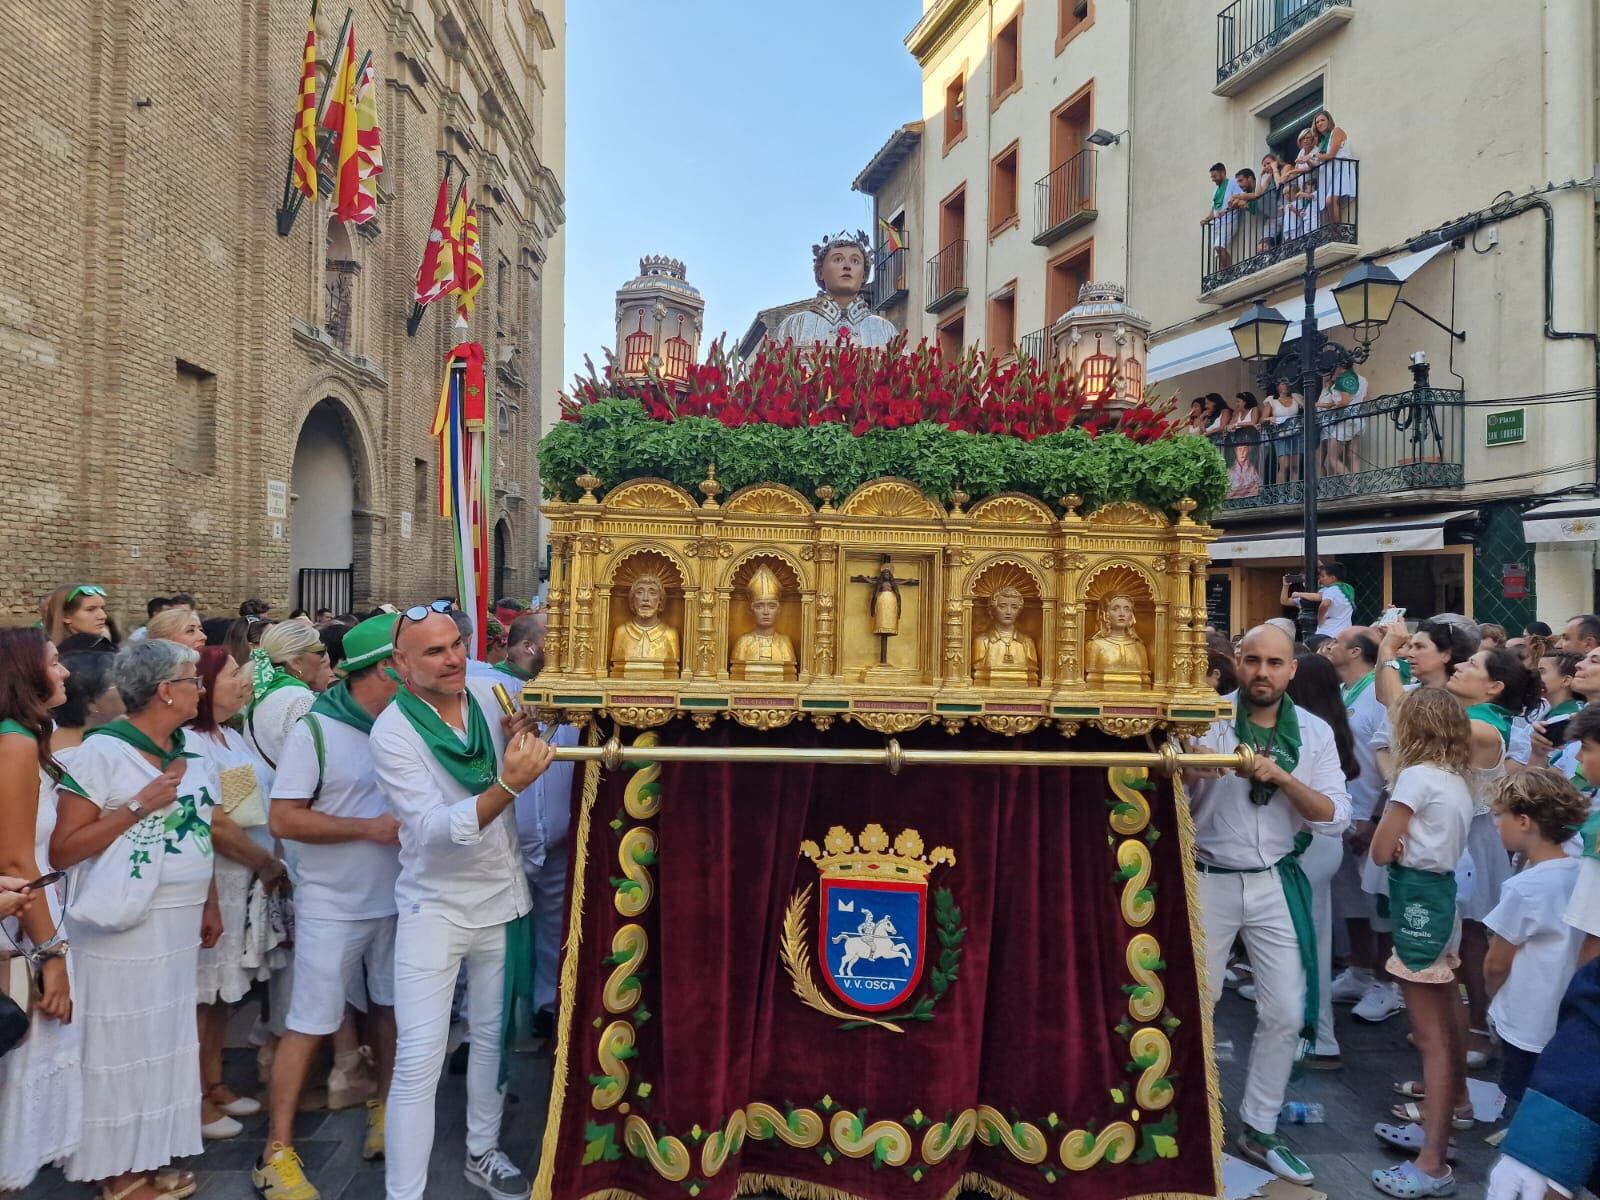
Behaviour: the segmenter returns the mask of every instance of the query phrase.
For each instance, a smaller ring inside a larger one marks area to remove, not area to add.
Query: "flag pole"
[[[276,215],[277,232],[280,237],[288,237],[304,199],[303,195],[293,187],[294,158],[292,140],[291,149],[285,180],[283,198]],[[318,154],[312,169],[319,170],[323,149],[321,138],[321,123],[328,101],[328,87],[324,86],[318,98],[315,126],[318,132]],[[342,49],[348,29],[353,19],[353,10],[347,8],[336,42]],[[314,21],[319,6],[319,0],[313,0],[311,16]]]
[[[426,305],[414,301],[412,312],[406,322],[406,332],[408,337],[415,336],[425,315]],[[460,199],[466,185],[467,173],[463,167],[463,179],[455,197],[451,202],[447,211],[453,213],[456,204]],[[455,157],[452,153],[446,156],[446,168],[445,177],[448,178],[455,163]]]
[[[319,174],[324,163],[334,154],[338,139],[337,132],[321,130],[321,123],[323,106],[319,104],[318,123],[319,132],[317,166]],[[358,82],[373,57],[372,51],[368,51],[356,67],[353,78]],[[291,198],[293,213],[297,214],[304,202],[304,195],[296,191]],[[328,133],[326,139],[320,135],[324,132]],[[344,38],[341,33],[341,45]]]

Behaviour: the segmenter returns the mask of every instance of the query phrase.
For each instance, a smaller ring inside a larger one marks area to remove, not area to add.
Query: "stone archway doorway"
[[[499,599],[508,595],[514,576],[513,567],[510,561],[511,529],[508,519],[503,518],[495,523],[493,539],[492,576],[492,590],[488,601],[491,606]]]
[[[358,483],[350,413],[340,401],[328,396],[313,407],[300,429],[294,454],[291,489],[294,504],[291,531],[289,590],[295,606],[314,616],[319,609],[328,609],[337,615],[353,609],[356,560],[356,515]]]

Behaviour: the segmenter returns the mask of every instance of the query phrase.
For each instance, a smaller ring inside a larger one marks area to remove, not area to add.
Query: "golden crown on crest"
[[[831,826],[821,847],[811,840],[801,842],[800,853],[814,863],[824,878],[859,878],[924,882],[937,865],[955,866],[956,856],[950,848],[938,845],[925,855],[923,839],[917,830],[908,828],[895,837],[892,844],[884,828],[879,823],[870,823],[857,837],[841,826]]]

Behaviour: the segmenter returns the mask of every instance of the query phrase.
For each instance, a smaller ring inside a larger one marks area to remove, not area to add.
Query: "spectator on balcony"
[[[1268,253],[1278,244],[1282,225],[1282,197],[1279,185],[1280,162],[1275,154],[1270,152],[1263,156],[1259,175],[1246,169],[1239,172],[1235,177],[1243,189],[1235,203],[1244,206],[1256,217],[1255,224],[1259,232],[1256,253],[1261,254]]]
[[[1297,136],[1297,154],[1293,165],[1286,165],[1280,176],[1280,184],[1283,206],[1282,236],[1285,243],[1307,235],[1318,227],[1316,159],[1316,136],[1310,127],[1301,130]]]
[[[1236,180],[1230,177],[1224,164],[1218,161],[1210,167],[1210,176],[1214,189],[1209,211],[1202,221],[1203,226],[1210,226],[1208,242],[1215,255],[1215,271],[1226,271],[1232,266],[1230,244],[1239,219],[1238,214],[1231,202],[1241,191]]]
[[[1233,424],[1233,413],[1225,401],[1221,394],[1212,392],[1205,396],[1207,422],[1204,431],[1207,435],[1217,435],[1226,434]]]
[[[1266,407],[1272,430],[1272,440],[1276,454],[1276,483],[1297,482],[1300,477],[1301,455],[1291,430],[1284,428],[1302,409],[1302,397],[1293,391],[1288,378],[1278,378],[1275,395],[1267,399]]]
[[[1248,427],[1258,429],[1261,423],[1260,402],[1252,391],[1246,390],[1238,393],[1227,403],[1233,414],[1232,424],[1236,432]]]
[[[1329,413],[1323,426],[1323,468],[1326,474],[1335,475],[1356,472],[1360,420],[1344,411],[1365,400],[1367,383],[1351,367],[1341,370],[1325,372],[1322,378],[1322,391],[1316,406],[1319,412]]]
[[[1319,187],[1324,199],[1323,209],[1327,224],[1341,224],[1345,217],[1345,200],[1354,201],[1356,197],[1357,173],[1346,132],[1337,126],[1328,109],[1322,109],[1313,117],[1312,130],[1315,140],[1314,160],[1318,165]]]
[[[1186,417],[1183,424],[1183,431],[1191,434],[1202,435],[1207,432],[1208,416],[1206,398],[1200,397],[1192,400]]]

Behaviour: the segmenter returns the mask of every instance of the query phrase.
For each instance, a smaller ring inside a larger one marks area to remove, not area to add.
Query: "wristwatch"
[[[146,811],[136,798],[129,801],[125,807],[135,815],[136,819],[141,819],[146,815]]]
[[[1381,667],[1392,669],[1398,672],[1401,666],[1400,660],[1396,659],[1389,659],[1380,663]]]

